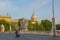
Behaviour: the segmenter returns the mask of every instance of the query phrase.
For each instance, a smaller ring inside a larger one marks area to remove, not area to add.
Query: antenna
[[[53,17],[54,19],[54,0],[52,0],[52,9]]]
[[[8,16],[9,16],[8,12],[7,15]]]
[[[9,16],[11,15],[7,13],[7,16]]]

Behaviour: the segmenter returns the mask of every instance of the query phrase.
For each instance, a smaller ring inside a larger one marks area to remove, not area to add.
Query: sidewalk
[[[21,31],[19,32],[22,34],[24,34],[35,35],[47,36],[53,36],[53,33],[51,32],[47,33],[49,32],[42,32],[30,31],[25,31],[27,32],[23,31],[25,32]],[[55,35],[58,37],[60,37],[60,32],[59,35]]]
[[[23,34],[34,35],[46,36],[53,36],[53,33],[51,32],[43,32],[31,31],[20,31],[20,34]],[[15,33],[15,31],[11,32],[2,32],[3,34],[6,33]],[[60,37],[60,32],[58,36],[58,34],[55,36]],[[0,33],[1,33],[1,32],[0,31]]]

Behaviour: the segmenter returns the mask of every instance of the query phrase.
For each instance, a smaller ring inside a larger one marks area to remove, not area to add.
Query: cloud
[[[0,9],[5,8],[7,7],[7,3],[3,2],[0,2]]]
[[[14,13],[18,13],[17,10],[18,10],[17,7],[15,7],[11,1],[0,1],[0,15],[2,15],[6,16],[7,12],[10,16],[11,14],[14,15]]]
[[[0,9],[4,9],[9,7],[10,5],[10,3],[8,2],[0,2]]]
[[[10,2],[4,1],[0,1],[0,15],[6,15],[4,14],[8,13],[8,11],[12,5],[11,4]]]
[[[48,3],[48,0],[41,0],[43,1],[39,0],[35,0],[37,1],[34,1],[31,3],[26,6],[28,7],[23,7],[24,9],[22,10],[27,9],[30,11],[31,10],[37,9],[44,5]],[[11,3],[7,1],[6,3],[6,1],[2,1],[1,3],[0,1],[0,10],[6,10],[11,8],[15,8],[14,7]]]
[[[47,4],[48,2],[48,0],[44,0],[40,1],[42,0],[39,0],[32,2],[29,7],[33,9],[36,9],[41,7]]]
[[[49,2],[48,0],[35,0],[35,1],[29,3],[25,6],[19,9],[19,11],[21,11],[21,13],[27,14],[25,12],[28,12],[29,13],[29,12],[32,12],[35,11],[41,7],[47,4]],[[20,10],[21,9],[21,10]],[[24,11],[24,12],[23,11]]]

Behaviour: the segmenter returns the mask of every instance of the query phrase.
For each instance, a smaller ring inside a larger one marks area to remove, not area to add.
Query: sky
[[[7,14],[13,18],[11,19],[17,19],[22,18],[31,19],[31,17],[33,13],[34,12],[37,17],[38,21],[44,20],[47,19],[52,21],[52,0],[0,0],[0,15],[2,16],[6,16]],[[54,0],[54,10],[55,22],[56,24],[60,24],[60,0]]]

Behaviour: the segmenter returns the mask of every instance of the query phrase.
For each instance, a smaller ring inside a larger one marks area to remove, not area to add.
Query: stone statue
[[[23,31],[27,31],[27,25],[28,27],[27,20],[25,19],[23,19],[21,24],[21,28]]]
[[[1,32],[4,32],[5,30],[3,23],[1,26]]]

